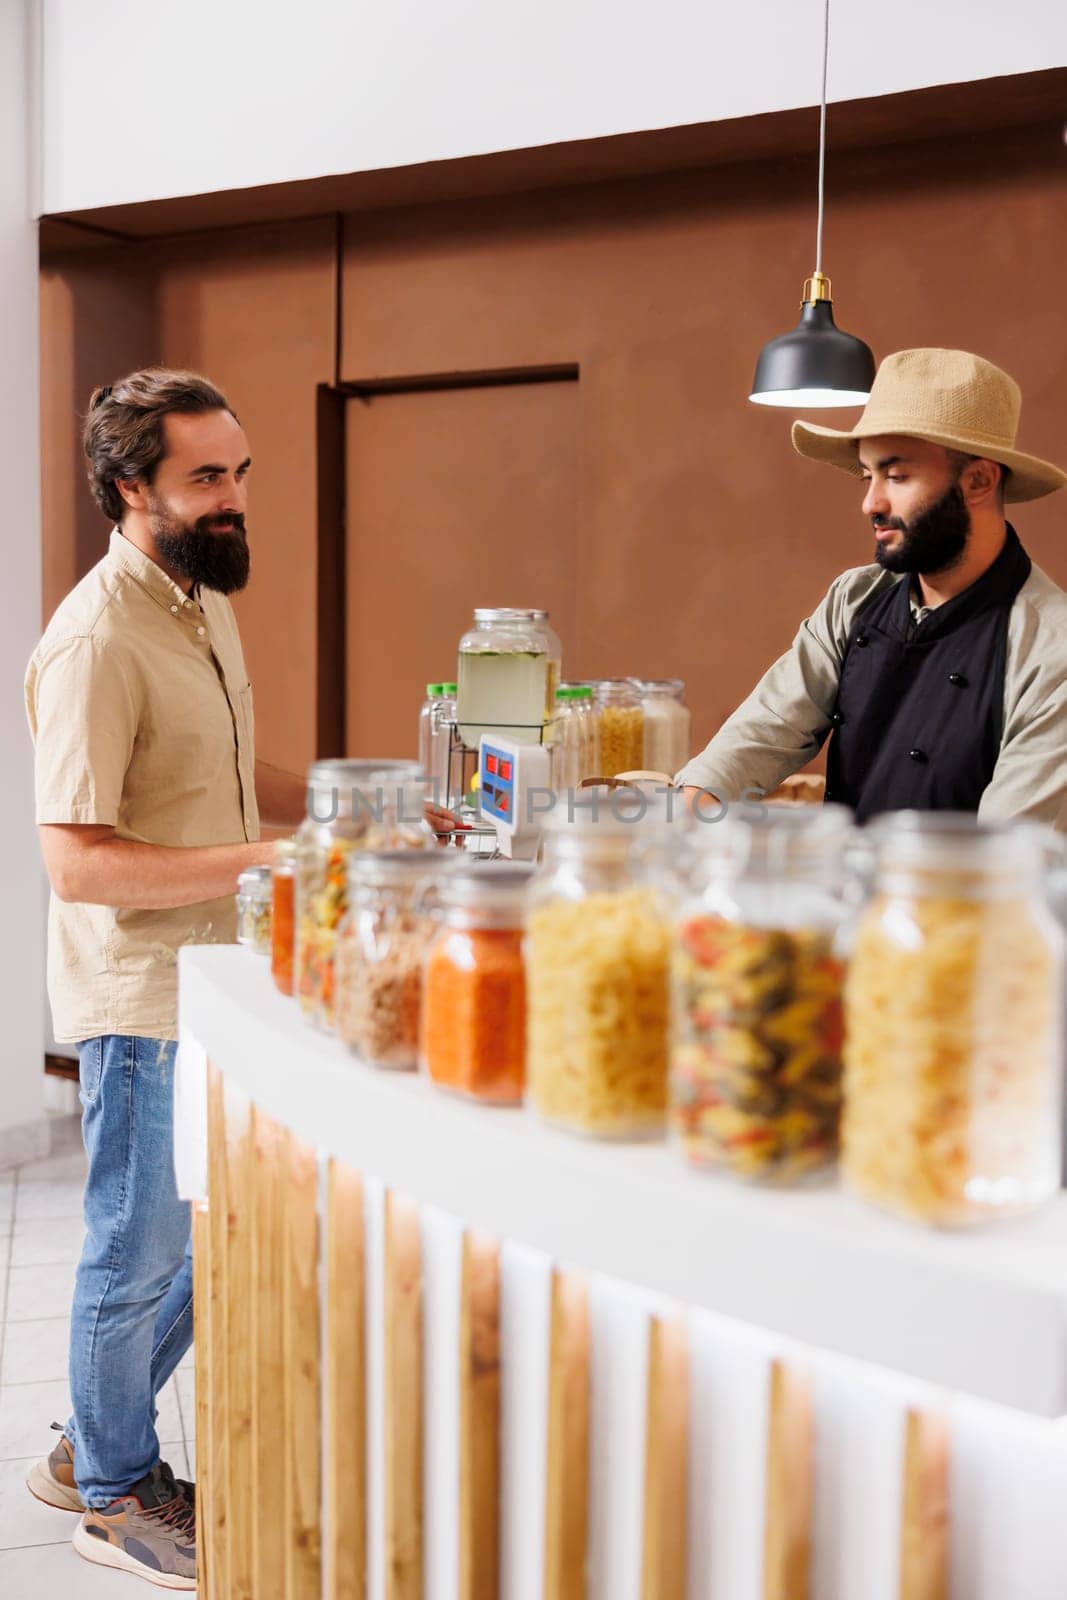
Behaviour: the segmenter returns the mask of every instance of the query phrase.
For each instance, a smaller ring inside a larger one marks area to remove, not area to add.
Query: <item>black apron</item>
[[[855,619],[845,647],[828,755],[826,800],[852,806],[861,821],[877,813],[901,809],[974,811],[992,776],[1002,738],[1004,677],[1009,616],[1014,600],[1031,572],[1031,562],[1009,524],[1006,545],[989,570],[965,591],[931,611],[918,626],[910,621],[910,576],[876,594]]]

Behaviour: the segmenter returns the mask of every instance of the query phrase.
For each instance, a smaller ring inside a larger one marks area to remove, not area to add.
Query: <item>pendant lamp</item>
[[[838,329],[833,321],[830,279],[822,272],[822,251],[825,175],[826,115],[830,0],[825,0],[822,86],[820,120],[816,261],[815,272],[805,281],[800,322],[794,330],[767,343],[759,354],[750,400],[758,404],[796,408],[835,407],[865,404],[876,372],[873,354],[863,341]]]

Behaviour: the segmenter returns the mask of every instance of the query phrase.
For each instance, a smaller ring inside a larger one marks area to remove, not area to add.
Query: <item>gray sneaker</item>
[[[27,1486],[36,1498],[53,1507],[81,1513],[85,1507],[75,1483],[73,1466],[74,1456],[73,1448],[64,1434],[47,1456],[34,1463],[26,1479]],[[53,1429],[60,1429],[61,1425],[53,1423]]]
[[[76,1552],[91,1562],[133,1572],[162,1588],[191,1591],[196,1589],[196,1551],[195,1506],[193,1498],[175,1479],[168,1464],[161,1462],[121,1497],[102,1509],[87,1509],[74,1530],[73,1543]]]

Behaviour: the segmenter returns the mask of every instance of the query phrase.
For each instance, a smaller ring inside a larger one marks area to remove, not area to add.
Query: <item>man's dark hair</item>
[[[126,376],[114,385],[94,390],[83,427],[83,446],[89,463],[88,476],[94,499],[111,522],[121,522],[126,505],[117,487],[118,480],[151,482],[164,453],[163,420],[169,414],[196,414],[219,410],[233,411],[223,393],[208,380],[193,372],[150,367]]]

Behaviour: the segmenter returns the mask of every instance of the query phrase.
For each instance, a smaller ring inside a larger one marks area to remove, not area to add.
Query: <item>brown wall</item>
[[[205,371],[226,391],[250,437],[253,460],[249,530],[253,543],[254,580],[236,602],[255,697],[258,753],[273,763],[301,772],[316,753],[316,386],[333,378],[335,338],[335,222],[330,218],[272,227],[227,230],[173,240],[98,246],[86,258],[57,251],[42,269],[45,616],[106,548],[109,527],[89,498],[78,439],[79,418],[94,386],[151,361]]]
[[[88,561],[69,421],[94,384],[132,364],[153,337],[156,358],[202,366],[229,390],[253,441],[254,579],[240,612],[256,692],[260,750],[270,759],[299,767],[315,752],[317,640],[332,591],[317,600],[315,386],[339,378],[368,392],[347,402],[348,501],[347,599],[348,725],[353,740],[411,747],[420,684],[444,674],[474,604],[549,603],[558,617],[570,676],[630,673],[685,676],[701,743],[781,649],[836,573],[871,556],[855,482],[792,454],[786,416],[745,401],[759,345],[795,322],[801,282],[812,266],[813,163],[793,158],[522,195],[352,214],[344,218],[339,352],[333,219],[127,246],[104,262],[48,265],[45,276],[46,561],[53,598]],[[831,155],[826,264],[835,279],[838,321],[883,354],[911,344],[963,345],[1002,363],[1023,384],[1023,447],[1066,458],[1067,410],[1059,350],[1067,221],[1059,124]],[[551,510],[553,535],[515,565],[500,557],[535,525],[509,488],[507,428],[524,404],[505,389],[418,396],[372,392],[418,380],[575,364],[580,375],[552,420],[523,411],[516,471],[556,447],[574,510]],[[1057,497],[1019,510],[1016,525],[1036,560],[1067,587],[1064,509]],[[844,426],[854,413],[825,413],[822,420]],[[407,530],[402,551],[388,529]]]
[[[871,559],[872,543],[854,480],[796,458],[787,439],[790,416],[745,402],[760,343],[796,322],[800,286],[810,267],[814,212],[807,165],[764,165],[345,219],[341,376],[350,383],[573,362],[579,366],[577,589],[573,627],[562,621],[566,675],[676,675],[686,678],[701,744],[749,688],[840,570]],[[1024,135],[855,154],[832,163],[827,262],[837,285],[839,322],[869,340],[878,356],[911,344],[970,347],[1007,367],[1023,384],[1025,446],[1063,457],[1067,402],[1056,358],[1067,234],[1062,150],[1050,135]],[[459,636],[473,603],[538,603],[502,583],[493,594],[471,569],[465,605],[453,586],[445,620],[433,571],[427,568],[408,587],[408,616],[427,615],[434,638]],[[1054,500],[1019,510],[1019,529],[1035,558],[1067,585],[1064,507]],[[409,690],[444,667],[415,637]],[[393,441],[394,472],[419,473],[416,430],[407,460]],[[831,425],[846,426],[854,412],[822,414]]]

